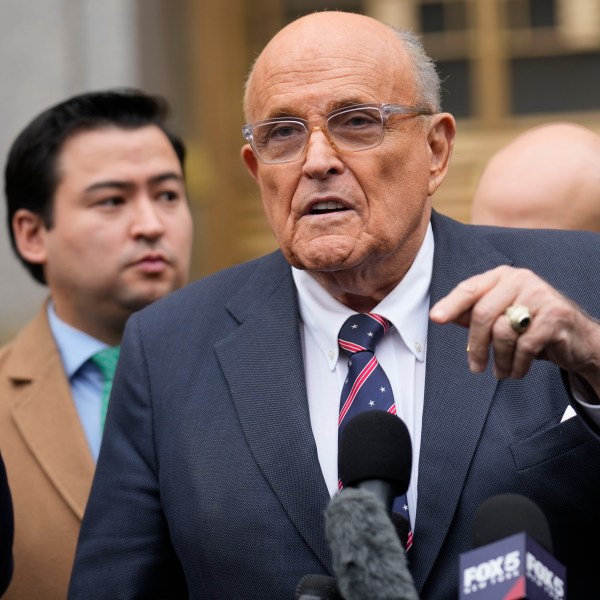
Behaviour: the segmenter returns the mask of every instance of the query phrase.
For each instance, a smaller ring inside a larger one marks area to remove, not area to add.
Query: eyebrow
[[[85,189],[86,192],[90,192],[98,190],[110,188],[111,189],[124,189],[131,188],[135,186],[132,182],[120,180],[107,180],[101,181],[92,184]],[[167,181],[176,181],[183,184],[183,177],[181,174],[174,172],[166,172],[154,176],[147,180],[150,185],[155,185]]]
[[[346,108],[368,104],[378,104],[373,102],[368,102],[362,99],[347,99],[349,100],[337,101],[329,105],[328,113],[339,109]]]

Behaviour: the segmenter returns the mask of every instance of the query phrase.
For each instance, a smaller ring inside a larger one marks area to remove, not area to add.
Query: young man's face
[[[147,126],[137,129],[121,129],[114,127],[78,132],[65,142],[57,166],[59,182],[54,196],[51,229],[41,228],[44,255],[42,262],[58,315],[68,323],[98,337],[104,328],[121,328],[128,315],[183,285],[187,281],[192,243],[192,221],[185,190],[181,165],[166,135],[157,126]]]

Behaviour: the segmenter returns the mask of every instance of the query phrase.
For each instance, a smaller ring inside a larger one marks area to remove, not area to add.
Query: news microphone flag
[[[460,573],[459,600],[566,600],[566,568],[526,533],[518,533],[460,555]]]

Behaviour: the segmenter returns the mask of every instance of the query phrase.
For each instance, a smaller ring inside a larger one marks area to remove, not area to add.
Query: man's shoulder
[[[48,374],[57,370],[64,374],[60,354],[49,326],[44,305],[38,312],[16,335],[13,339],[4,344],[0,349],[0,384],[5,393],[8,393],[4,387],[8,381],[11,386],[15,382],[30,382],[42,373]]]
[[[7,364],[12,364],[15,360],[18,363],[29,364],[36,362],[41,353],[45,354],[49,351],[58,352],[51,333],[46,315],[45,304],[28,323],[10,340],[0,346],[0,371],[4,370]]]
[[[580,231],[507,228],[464,224],[435,213],[432,220],[435,241],[433,294],[436,298],[447,294],[459,282],[472,276],[504,265],[531,270],[593,315],[599,315],[600,280],[597,276],[597,266],[600,262],[600,233]]]
[[[138,313],[139,317],[143,319],[162,318],[167,313],[207,310],[224,307],[227,303],[233,299],[249,304],[254,304],[276,287],[285,279],[291,276],[291,268],[280,251],[276,251],[271,254],[230,267],[199,279],[155,302]]]
[[[573,257],[581,256],[581,252],[585,250],[600,255],[600,233],[584,231],[549,229],[530,229],[514,227],[503,227],[465,224],[440,214],[434,213],[432,221],[436,243],[440,238],[444,240],[451,239],[469,240],[470,244],[486,243],[496,248],[510,257],[522,255],[533,258],[537,252],[544,263],[564,260],[566,256]]]
[[[199,340],[209,344],[225,336],[253,314],[264,314],[265,308],[274,293],[282,305],[289,302],[290,312],[294,310],[295,295],[291,268],[279,251],[267,256],[231,267],[205,277],[155,302],[133,315],[127,323],[123,340],[124,347],[132,339],[143,340],[144,345],[155,348],[177,347],[178,351],[185,347],[197,346]]]
[[[0,371],[1,373],[6,364],[9,357],[10,357],[16,339],[12,339],[0,346]]]

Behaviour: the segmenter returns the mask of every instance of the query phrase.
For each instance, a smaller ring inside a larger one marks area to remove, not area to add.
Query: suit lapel
[[[473,375],[468,368],[466,349],[469,331],[454,324],[442,326],[430,322],[428,333],[425,393],[418,480],[418,512],[411,560],[416,586],[421,589],[440,551],[455,514],[466,476],[496,389],[497,382],[489,365],[485,373]],[[435,249],[431,296],[432,305],[447,294],[462,280],[509,261],[473,230],[434,214],[432,221],[434,231]]]
[[[300,337],[300,323],[295,289],[289,267],[278,253],[267,265],[250,280],[228,307],[241,326],[234,334],[217,345],[217,354],[231,390],[243,430],[256,461],[293,523],[324,566],[331,572],[329,552],[324,534],[323,512],[330,500],[319,464],[308,411]],[[454,516],[467,473],[481,433],[497,384],[490,367],[483,375],[469,372],[466,354],[468,331],[456,325],[440,326],[430,323],[428,334],[427,368],[418,482],[418,515],[411,561],[416,585],[422,587],[440,551]],[[473,230],[435,214],[432,218],[435,246],[431,299],[432,304],[450,292],[460,281],[510,261]],[[269,353],[260,353],[262,348],[269,348]],[[313,501],[306,507],[307,497]]]
[[[331,572],[329,552],[324,532],[324,511],[330,499],[320,467],[309,417],[300,334],[300,321],[295,288],[289,266],[278,252],[246,285],[227,307],[240,324],[234,334],[216,345],[217,355],[230,388],[243,431],[255,460],[291,520],[307,544],[325,567]]]
[[[15,342],[8,370],[9,377],[12,381],[14,392],[11,396],[11,414],[16,426],[35,460],[51,482],[66,504],[78,518],[82,519],[93,476],[94,464],[75,409],[60,357],[49,328],[44,308]]]

